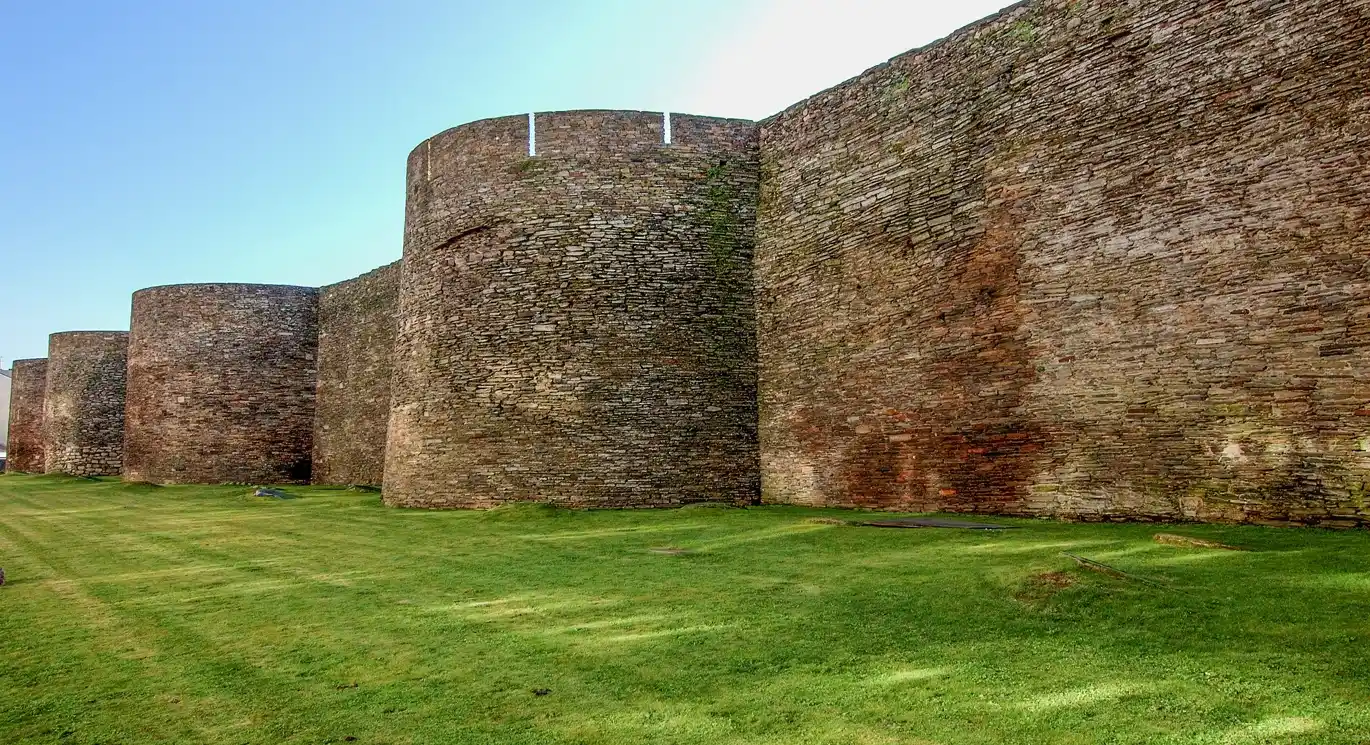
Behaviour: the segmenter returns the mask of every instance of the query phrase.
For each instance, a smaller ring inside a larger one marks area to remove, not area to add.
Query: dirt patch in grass
[[[519,502],[508,502],[487,510],[480,515],[480,520],[494,522],[514,522],[537,521],[559,518],[568,518],[576,513],[572,510],[547,503]]]
[[[1165,545],[1187,548],[1201,548],[1242,551],[1247,549],[1214,541],[1174,534],[1158,533],[1152,538],[1155,542]]]
[[[1079,579],[1070,573],[1062,571],[1054,571],[1033,575],[1026,579],[1013,594],[1014,599],[1022,603],[1033,606],[1040,605],[1066,589],[1079,584]]]
[[[127,491],[141,491],[161,489],[164,486],[149,481],[141,480],[131,480],[121,482],[120,489]]]

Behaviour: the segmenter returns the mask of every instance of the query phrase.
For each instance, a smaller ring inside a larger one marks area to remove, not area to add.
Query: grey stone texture
[[[48,359],[44,358],[15,360],[12,365],[11,396],[7,442],[6,472],[43,473],[45,466],[44,460],[42,423]]]
[[[156,287],[138,291],[133,297],[128,367],[127,439],[124,455],[125,478],[160,483],[307,483],[310,478],[315,402],[318,292],[315,288],[275,285],[227,284],[192,284]]]
[[[42,421],[44,472],[84,476],[118,475],[121,471],[124,436],[125,386],[129,333],[121,331],[74,331],[51,334],[49,341]]]
[[[397,261],[354,279],[320,288],[319,298],[318,378],[313,447],[313,483],[323,484],[380,486],[382,480],[391,396],[392,353],[394,348],[401,266]]]
[[[485,120],[451,129],[421,144],[410,154],[400,315],[384,483],[387,504],[418,507],[483,507],[506,501],[535,500],[582,506],[655,506],[707,500],[753,501],[758,495],[755,395],[755,330],[751,267],[758,172],[756,129],[753,122],[673,116],[673,145],[663,145],[663,115],[643,112],[577,111],[536,115],[536,157],[529,157],[526,116]]]
[[[1370,440],[1370,4],[1362,0],[1258,1],[1044,0],[1022,4],[813,97],[764,122],[757,258],[763,482],[766,501],[923,510],[977,511],[1097,519],[1195,519],[1365,526]]]

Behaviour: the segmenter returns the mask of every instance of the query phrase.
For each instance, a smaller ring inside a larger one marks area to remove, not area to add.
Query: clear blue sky
[[[48,332],[82,329],[128,329],[129,295],[138,288],[167,283],[225,281],[318,285],[340,281],[400,257],[405,156],[419,141],[450,126],[488,116],[576,108],[627,108],[760,118],[994,11],[1008,0],[962,0],[954,4],[916,0],[509,0],[501,3],[452,0],[20,0],[0,3],[0,360],[45,356]]]

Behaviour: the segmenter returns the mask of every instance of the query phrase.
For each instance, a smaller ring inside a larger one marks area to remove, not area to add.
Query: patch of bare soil
[[[1203,548],[1240,551],[1247,550],[1242,548],[1204,539],[1165,533],[1158,533],[1152,538],[1156,542],[1166,545],[1189,548]]]
[[[1027,579],[1014,594],[1014,599],[1028,605],[1034,605],[1044,602],[1061,591],[1078,583],[1078,579],[1070,573],[1059,571],[1055,571],[1034,575]]]

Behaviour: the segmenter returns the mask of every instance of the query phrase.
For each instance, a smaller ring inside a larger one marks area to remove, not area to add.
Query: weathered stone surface
[[[390,387],[401,264],[396,262],[354,279],[320,288],[319,301],[318,381],[313,447],[313,482],[321,484],[381,485],[391,397]]]
[[[750,501],[757,495],[754,314],[751,274],[757,177],[756,128],[752,122],[674,116],[672,145],[663,145],[663,116],[638,112],[579,111],[536,115],[537,156],[527,157],[527,117],[485,120],[457,127],[424,142],[410,155],[404,265],[384,492],[388,504],[427,507],[477,507],[518,500],[541,500],[573,505],[644,506],[723,500]]]
[[[43,413],[46,384],[47,358],[17,360],[13,363],[7,444],[6,471],[13,472],[42,473],[45,467],[43,449]]]
[[[764,496],[767,501],[1125,519],[1176,518],[1364,526],[1370,457],[1370,69],[1370,3],[1359,0],[1181,2],[1177,0],[1047,0],[1016,6],[928,48],[908,53],[763,122],[757,275]]]
[[[118,475],[121,471],[124,434],[125,393],[128,341],[128,333],[120,331],[78,331],[50,334],[44,401],[43,430],[44,472],[81,476]]]
[[[127,438],[124,456],[125,478],[160,483],[305,483],[309,482],[316,383],[317,291],[313,288],[271,285],[225,284],[192,284],[149,288],[134,293],[128,371]]]
[[[156,288],[135,295],[128,403],[130,477],[164,481],[304,481],[313,449],[320,483],[384,483],[391,505],[471,508],[527,499],[599,507],[752,500],[813,504],[1131,520],[1191,519],[1352,526],[1370,525],[1370,75],[1370,0],[1254,1],[1036,0],[1008,10],[806,100],[760,124],[676,115],[669,146],[657,113],[585,111],[537,115],[537,156],[529,157],[525,116],[477,121],[434,136],[410,154],[404,262],[323,290],[321,327],[315,329],[314,290],[227,285]],[[16,368],[11,468],[41,470],[42,361],[21,361]],[[315,334],[323,368],[315,386]],[[385,463],[376,460],[386,419]]]

